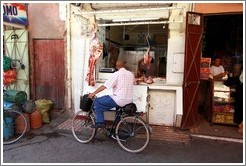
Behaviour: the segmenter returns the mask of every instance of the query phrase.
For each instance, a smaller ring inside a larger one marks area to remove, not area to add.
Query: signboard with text
[[[200,79],[205,79],[205,80],[209,79],[210,69],[211,62],[211,58],[201,58],[200,71]]]
[[[27,25],[28,25],[27,15],[26,10],[26,6],[24,4],[14,3],[4,3],[2,7],[3,15],[3,21],[6,22],[14,24]]]

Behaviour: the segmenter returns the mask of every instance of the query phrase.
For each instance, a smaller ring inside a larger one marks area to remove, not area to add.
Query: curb
[[[220,137],[212,136],[204,135],[190,134],[191,137],[203,138],[208,139],[217,140],[226,141],[230,142],[243,143],[243,139],[233,138],[224,137]]]

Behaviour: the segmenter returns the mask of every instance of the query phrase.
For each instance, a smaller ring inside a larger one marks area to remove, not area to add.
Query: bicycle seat
[[[118,106],[114,108],[116,108],[116,112],[117,111],[123,110],[125,106],[121,107],[122,106]]]
[[[137,108],[135,103],[131,103],[127,104],[125,106],[121,107],[120,106],[116,107],[116,110],[119,111],[121,110],[128,114],[133,114],[137,112]]]

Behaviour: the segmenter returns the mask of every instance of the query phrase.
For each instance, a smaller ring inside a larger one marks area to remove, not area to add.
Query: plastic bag
[[[43,123],[50,123],[50,121],[49,110],[52,109],[53,103],[51,100],[42,99],[38,99],[40,100],[35,101],[36,106],[41,112],[43,119]]]
[[[80,109],[82,109],[82,110],[87,112],[91,109],[93,102],[93,100],[89,98],[88,99],[88,94],[84,94],[86,95],[80,96]]]

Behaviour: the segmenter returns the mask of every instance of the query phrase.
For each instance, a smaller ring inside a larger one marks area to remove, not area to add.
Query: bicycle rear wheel
[[[17,141],[26,133],[27,127],[27,122],[26,118],[21,112],[13,110],[5,110],[3,113],[3,143],[4,145],[11,144]],[[15,122],[16,118],[18,118],[18,122],[21,123],[21,126],[15,126]],[[15,128],[18,127],[18,132],[15,131]]]
[[[87,113],[83,111],[80,111],[76,113],[72,120],[72,131],[73,135],[77,141],[83,143],[87,143],[92,140],[95,135],[96,131],[96,129],[95,128],[91,128],[92,125],[95,125],[95,121],[92,115],[90,115]]]
[[[116,136],[118,144],[126,151],[132,153],[138,153],[144,150],[147,146],[149,142],[150,138],[150,134],[148,128],[143,120],[137,117],[133,116],[123,117],[119,122],[116,127]]]

